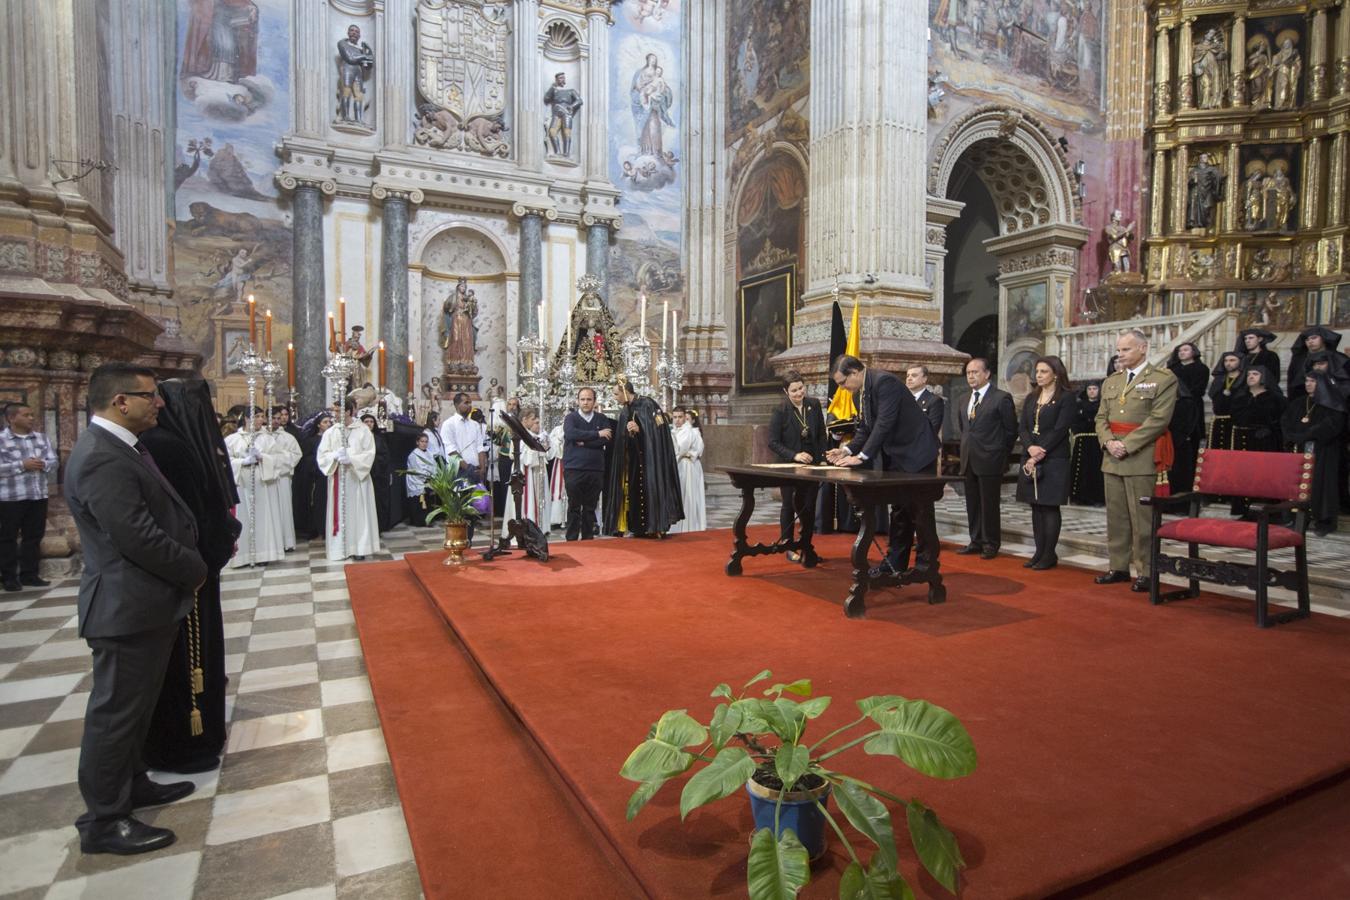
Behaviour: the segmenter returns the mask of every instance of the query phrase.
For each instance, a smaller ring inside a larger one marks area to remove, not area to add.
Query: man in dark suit
[[[976,357],[967,362],[965,374],[972,393],[962,414],[957,417],[961,433],[960,454],[960,472],[965,478],[965,497],[971,542],[957,552],[961,554],[979,553],[985,559],[995,558],[1001,543],[1001,521],[1000,498],[1002,477],[1008,466],[1008,459],[1019,433],[1011,395],[990,384],[991,374],[986,360]]]
[[[157,424],[160,400],[153,370],[113,362],[99,367],[91,376],[87,402],[94,415],[73,449],[66,469],[65,492],[81,538],[84,566],[78,598],[79,632],[93,650],[93,683],[85,717],[77,780],[88,810],[76,820],[83,853],[135,854],[167,846],[175,840],[173,831],[144,824],[132,816],[133,808],[170,803],[193,792],[193,783],[158,784],[147,778],[141,752],[180,624],[192,607],[195,591],[207,577],[207,567],[196,547],[197,527],[190,508],[170,486],[137,436]]]
[[[590,388],[583,388],[577,393],[578,408],[568,413],[564,420],[563,478],[568,498],[568,511],[566,527],[566,541],[594,539],[597,527],[596,507],[605,479],[605,454],[613,438],[614,421],[595,410],[596,401],[595,392]]]
[[[915,365],[908,368],[906,375],[906,385],[914,399],[931,423],[940,443],[945,412],[945,401],[928,387],[929,371],[925,365]]]
[[[859,359],[850,355],[841,355],[836,362],[831,375],[836,384],[854,392],[860,422],[850,443],[826,453],[829,462],[844,466],[856,466],[880,457],[883,470],[916,474],[935,474],[940,445],[927,417],[897,377],[888,372],[866,368]],[[884,566],[898,573],[906,569],[913,536],[918,536],[914,569],[923,571],[931,568],[940,553],[932,498],[916,498],[895,506],[891,514],[889,547]],[[881,574],[883,567],[878,567],[872,574]]]

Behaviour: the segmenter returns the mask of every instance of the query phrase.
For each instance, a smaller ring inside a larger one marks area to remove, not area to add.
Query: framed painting
[[[738,290],[738,307],[739,315],[737,369],[739,387],[743,389],[773,388],[778,386],[778,377],[769,362],[774,356],[788,349],[791,345],[796,286],[796,265],[791,265],[742,280]]]

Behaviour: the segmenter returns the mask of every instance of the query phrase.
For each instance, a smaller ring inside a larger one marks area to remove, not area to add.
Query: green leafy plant
[[[811,680],[772,684],[755,697],[744,692],[773,675],[766,669],[747,682],[738,696],[723,682],[709,696],[720,700],[706,726],[681,708],[665,712],[626,760],[619,774],[639,784],[626,806],[630,822],[666,782],[697,768],[685,784],[679,801],[682,820],[699,807],[739,792],[750,779],[777,789],[775,824],[788,791],[805,789],[818,779],[828,783],[843,817],[876,847],[866,866],[838,821],[821,800],[814,802],[852,860],[840,880],[840,898],[913,898],[912,891],[898,870],[898,852],[889,801],[903,807],[912,848],[926,871],[954,894],[959,870],[966,866],[954,837],[932,810],[916,799],[908,800],[835,769],[832,759],[859,745],[865,754],[895,756],[912,769],[934,778],[953,779],[973,773],[978,759],[968,731],[952,713],[926,701],[891,695],[874,696],[855,701],[861,716],[808,745],[804,739],[807,724],[829,708],[831,697],[813,697]],[[746,869],[751,900],[785,900],[794,896],[811,877],[807,850],[791,829],[761,828],[753,835]]]
[[[439,517],[444,517],[448,524],[469,522],[477,519],[486,513],[488,493],[482,484],[460,476],[459,472],[461,461],[458,456],[452,456],[448,462],[437,457],[435,471],[425,476],[426,487],[432,491],[437,499],[437,504],[428,512],[425,522],[429,525]],[[410,470],[403,470],[404,475]]]

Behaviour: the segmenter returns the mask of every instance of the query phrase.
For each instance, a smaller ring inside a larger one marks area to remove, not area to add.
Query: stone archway
[[[1045,126],[1026,112],[994,104],[975,109],[951,122],[935,144],[930,157],[928,188],[930,199],[929,258],[940,269],[945,263],[945,227],[960,216],[960,204],[951,203],[953,187],[964,177],[977,177],[993,199],[999,234],[982,240],[983,248],[998,261],[998,382],[1019,396],[1030,389],[1029,363],[1044,352],[1046,331],[1064,326],[1068,314],[1070,293],[1078,270],[1079,251],[1089,234],[1081,224],[1081,203],[1067,158]],[[943,271],[931,274],[940,284]]]

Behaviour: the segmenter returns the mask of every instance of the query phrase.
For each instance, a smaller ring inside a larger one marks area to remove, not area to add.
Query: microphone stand
[[[510,555],[509,540],[499,542],[495,526],[495,496],[493,487],[495,480],[492,476],[497,475],[497,449],[494,435],[495,407],[489,402],[488,413],[488,432],[489,438],[488,471],[484,473],[488,489],[490,504],[489,513],[488,548],[480,553],[485,561],[491,561],[499,555]]]

